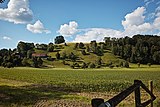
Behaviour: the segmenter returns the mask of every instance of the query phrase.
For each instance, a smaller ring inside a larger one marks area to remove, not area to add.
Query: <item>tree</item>
[[[66,52],[63,52],[61,56],[63,60],[67,58],[67,56]]]
[[[32,55],[33,51],[32,50],[28,50],[27,53],[27,58],[32,58]]]
[[[96,62],[99,66],[100,65],[102,64],[102,59],[103,58],[99,57]]]
[[[147,64],[150,68],[152,64],[150,63]]]
[[[31,66],[36,68],[40,67],[38,65],[37,57],[33,57],[32,59]]]
[[[57,36],[55,39],[55,44],[58,44],[66,42],[65,41],[64,37],[62,36]]]
[[[0,3],[2,3],[6,0],[0,0]]]
[[[82,68],[84,69],[88,67],[86,63],[84,62],[83,61]]]
[[[89,68],[95,68],[97,66],[93,63],[90,63]]]
[[[92,40],[90,44],[91,46],[91,50],[94,51],[92,52],[96,54],[97,44],[95,40],[93,42]]]
[[[84,48],[84,45],[81,41],[79,44],[79,48],[82,49]]]
[[[74,47],[74,49],[77,49],[79,44],[80,43],[76,43]]]
[[[84,55],[86,55],[86,51],[84,50],[85,49],[81,50],[81,53]]]
[[[140,63],[137,63],[138,67],[140,67]]]
[[[124,67],[129,68],[129,63],[130,62],[126,61],[125,60]]]
[[[26,57],[27,55],[27,51],[29,50],[33,50],[34,46],[34,43],[27,43],[20,41],[17,46],[17,49],[20,54],[21,52],[21,54],[22,57]]]
[[[60,59],[60,53],[58,51],[56,54],[56,58],[59,59]]]
[[[53,52],[54,51],[54,47],[53,43],[49,43],[49,44],[47,48],[48,53],[49,52]]]
[[[43,61],[39,56],[37,60],[38,64],[38,67],[41,67],[43,65]]]
[[[76,61],[77,57],[72,51],[69,55],[69,59],[73,60],[71,61]]]
[[[23,66],[30,66],[29,62],[28,64],[28,60],[25,56],[25,58],[23,58],[22,63]]]

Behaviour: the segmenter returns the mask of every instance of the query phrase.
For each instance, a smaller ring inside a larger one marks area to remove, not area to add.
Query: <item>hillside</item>
[[[53,52],[48,52],[44,50],[35,49],[35,53],[39,54],[40,53],[45,53],[53,59],[53,61],[48,61],[47,59],[43,58],[44,64],[44,65],[48,67],[65,68],[71,68],[69,67],[75,63],[79,64],[81,67],[84,62],[87,64],[88,63],[95,63],[93,64],[97,65],[97,61],[100,57],[102,59],[102,63],[104,66],[102,67],[105,67],[109,65],[111,63],[113,63],[114,66],[118,65],[119,63],[123,61],[123,62],[126,60],[121,59],[117,56],[115,56],[115,55],[111,53],[111,51],[107,49],[105,51],[104,49],[104,54],[102,55],[95,55],[97,54],[90,52],[89,54],[89,52],[85,55],[83,55],[81,51],[84,50],[86,51],[86,46],[90,44],[89,43],[83,44],[85,45],[82,50],[81,48],[80,50],[80,48],[74,49],[74,46],[77,44],[75,43],[67,43],[67,46],[63,45],[65,44],[59,44],[54,46],[56,47]],[[58,59],[57,60],[56,55],[58,51],[61,56],[61,58],[63,54],[66,53],[66,56],[70,56],[68,55],[72,53],[77,57],[76,61],[73,61],[68,58],[64,59],[60,58],[62,59]],[[64,63],[64,60],[66,64],[62,64]]]
[[[152,65],[159,65],[160,63],[160,38],[159,36],[147,35],[135,35],[131,38],[130,37],[120,38],[114,38],[106,37],[104,38],[104,42],[97,42],[94,40],[89,43],[65,43],[63,36],[60,36],[56,37],[57,43],[41,44],[27,43],[20,41],[15,49],[11,50],[12,49],[1,49],[0,52],[0,64],[1,66],[10,68],[13,67],[25,66],[40,68],[79,68],[103,68],[107,67],[111,68],[116,67],[124,67],[129,68],[131,64],[137,64],[139,68],[142,64],[148,65],[149,67]]]

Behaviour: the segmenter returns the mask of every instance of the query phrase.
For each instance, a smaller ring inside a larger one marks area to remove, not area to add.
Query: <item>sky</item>
[[[19,41],[38,43],[43,43],[47,44],[51,42],[54,42],[54,38],[59,35],[64,35],[66,42],[89,42],[93,40],[99,41],[103,41],[104,37],[114,37],[118,38],[127,36],[131,37],[137,34],[143,34],[160,35],[160,0],[5,0],[5,2],[0,5],[0,49],[5,48],[16,48]]]

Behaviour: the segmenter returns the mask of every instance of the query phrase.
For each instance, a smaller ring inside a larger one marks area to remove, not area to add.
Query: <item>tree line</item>
[[[159,36],[147,35],[135,35],[131,38],[130,37],[120,38],[115,38],[109,39],[111,38],[105,38],[105,43],[110,49],[114,55],[117,55],[126,60],[132,63],[136,63],[147,64],[147,63],[154,64],[160,64],[160,38]]]

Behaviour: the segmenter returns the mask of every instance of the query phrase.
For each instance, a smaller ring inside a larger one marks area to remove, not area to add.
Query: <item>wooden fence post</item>
[[[140,91],[140,87],[138,87],[135,91],[135,107],[140,107],[141,105],[141,100]],[[141,83],[137,80],[134,80],[134,84],[139,85]]]
[[[151,92],[152,94],[153,92],[153,81],[151,81],[153,80],[149,81],[149,89]],[[153,102],[151,102],[150,107],[153,107]]]

